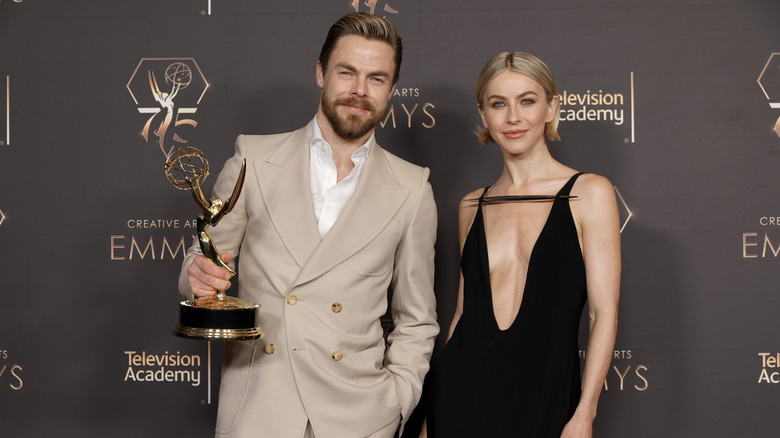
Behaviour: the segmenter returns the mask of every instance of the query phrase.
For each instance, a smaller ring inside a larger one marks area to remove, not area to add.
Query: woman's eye
[[[529,105],[534,103],[534,100],[532,99],[524,99],[520,102],[524,105]]]
[[[504,102],[495,102],[491,103],[491,105],[492,107],[497,108],[503,107],[505,106]]]

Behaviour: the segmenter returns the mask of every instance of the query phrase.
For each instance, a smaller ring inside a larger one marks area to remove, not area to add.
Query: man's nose
[[[352,85],[352,91],[351,89],[352,94],[357,96],[364,97],[366,96],[367,86],[367,79],[361,78],[356,78]]]

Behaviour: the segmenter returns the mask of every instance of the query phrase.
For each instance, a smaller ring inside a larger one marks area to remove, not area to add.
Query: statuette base
[[[257,310],[260,304],[250,303],[233,297],[225,296],[221,298],[215,296],[180,302],[179,323],[173,332],[176,336],[193,339],[212,340],[249,340],[262,338],[265,334],[257,323]]]

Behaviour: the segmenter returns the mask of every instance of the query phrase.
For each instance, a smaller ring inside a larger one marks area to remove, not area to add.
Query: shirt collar
[[[315,116],[311,125],[310,132],[310,149],[325,151],[331,152],[331,146],[326,142],[322,136],[322,133]],[[365,143],[352,154],[352,158],[367,157],[370,151],[371,147],[375,142],[375,131]]]

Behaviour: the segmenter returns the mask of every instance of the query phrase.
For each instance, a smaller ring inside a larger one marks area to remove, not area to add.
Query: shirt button
[[[332,304],[331,308],[334,313],[339,313],[342,311],[342,307],[343,308],[341,303],[340,303],[337,302]]]
[[[288,296],[286,300],[286,302],[290,305],[294,305],[298,302],[298,298],[296,295],[292,294],[293,295]]]
[[[333,360],[338,361],[342,359],[343,358],[343,354],[341,351],[337,350],[333,352],[332,355]]]
[[[269,355],[273,354],[275,351],[275,345],[272,343],[265,345],[264,350],[265,353]]]

